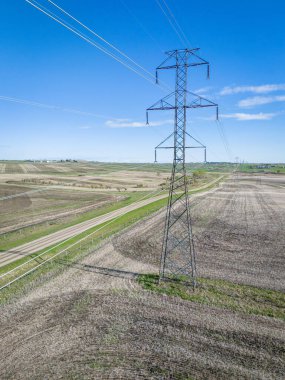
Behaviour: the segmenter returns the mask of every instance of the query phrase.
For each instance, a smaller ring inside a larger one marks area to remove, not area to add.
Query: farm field
[[[197,254],[198,275],[205,277],[218,278],[255,286],[285,291],[285,236],[284,232],[285,220],[285,179],[283,175],[278,176],[264,175],[260,176],[246,175],[236,175],[226,182],[219,188],[203,197],[194,199],[191,205],[191,209]],[[128,252],[132,257],[158,265],[160,248],[163,234],[164,215],[162,214],[141,226],[143,232],[140,236],[134,232],[119,239],[120,252]]]
[[[82,213],[99,207],[106,203],[115,202],[123,198],[118,195],[87,192],[83,192],[68,190],[43,188],[41,189],[29,190],[25,189],[24,192],[18,193],[18,196],[5,199],[1,201],[1,209],[0,216],[1,224],[0,233],[6,232],[30,225],[35,225],[47,221],[52,221],[61,218],[67,217],[76,213]],[[12,191],[23,191],[23,188],[17,188]]]
[[[284,150],[285,96],[284,67],[285,1],[279,1],[277,7],[267,1],[206,1],[199,2],[167,0],[139,1],[126,0],[114,1],[22,0],[1,2],[2,70],[0,102],[1,118],[0,166],[0,380],[285,380],[285,171]]]
[[[200,285],[194,294],[184,298],[180,289],[173,287],[145,287],[141,278],[142,274],[156,274],[158,270],[165,210],[159,211],[111,238],[86,257],[71,263],[59,258],[57,260],[65,270],[55,276],[44,276],[17,302],[1,306],[0,329],[0,354],[5,360],[0,363],[0,378],[13,378],[20,373],[22,379],[29,379],[32,373],[39,378],[52,378],[91,379],[95,378],[162,379],[282,379],[285,371],[284,357],[285,329],[284,303],[285,279],[284,238],[285,208],[285,176],[239,174],[231,177],[219,187],[197,197],[191,203],[199,280]]]
[[[86,163],[33,163],[7,162],[5,164],[5,173],[0,173],[0,250],[5,250],[27,242],[60,229],[92,218],[105,211],[108,212],[110,208],[124,206],[148,194],[165,188],[170,173],[165,172],[165,165],[155,165],[148,167],[148,171],[144,170],[145,165]],[[215,172],[199,171],[192,184],[193,189],[198,188],[218,178],[222,174]],[[25,167],[27,169],[25,173],[21,170]],[[47,173],[47,168],[52,171]],[[37,170],[33,171],[34,166]]]
[[[118,171],[155,172],[163,172],[170,173],[172,168],[172,163],[123,163],[113,162],[115,163],[85,161],[73,162],[60,162],[56,161],[52,162],[44,162],[36,161],[38,162],[15,161],[0,161],[0,169],[2,174],[16,173],[17,174],[24,174],[28,172],[32,173],[59,174],[78,174],[76,175],[85,174],[106,174]],[[237,165],[230,163],[222,163],[219,162],[215,163],[186,163],[187,167],[194,170],[203,168],[207,171],[230,172]],[[25,172],[23,169],[25,167]]]
[[[29,258],[31,255],[53,246],[66,240],[70,240],[91,229],[102,224],[113,220],[137,209],[140,209],[150,204],[158,202],[167,198],[167,194],[164,193],[157,196],[144,199],[124,207],[121,207],[110,212],[105,213],[99,216],[60,230],[56,232],[46,235],[41,238],[32,241],[23,245],[18,246],[5,252],[1,252],[0,259],[0,267],[1,267],[26,257]]]

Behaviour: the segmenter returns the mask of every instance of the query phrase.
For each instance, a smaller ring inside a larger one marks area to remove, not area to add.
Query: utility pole
[[[176,73],[176,78],[175,91],[162,99],[147,109],[147,125],[148,123],[148,111],[157,110],[175,110],[175,119],[173,136],[174,140],[174,155],[167,210],[165,224],[163,246],[160,263],[160,272],[159,276],[160,280],[169,279],[181,278],[191,282],[194,288],[196,285],[196,275],[195,252],[192,231],[188,191],[188,179],[185,165],[186,133],[186,112],[188,108],[216,107],[216,116],[218,119],[218,105],[200,96],[187,91],[187,76],[188,68],[203,65],[207,65],[207,72],[209,78],[209,63],[196,54],[199,49],[183,49],[170,51],[166,53],[167,57],[163,63],[156,70],[156,79],[158,84],[158,70],[169,69],[175,69]]]

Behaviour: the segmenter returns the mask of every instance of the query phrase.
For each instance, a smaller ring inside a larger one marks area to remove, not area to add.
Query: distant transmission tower
[[[173,136],[174,138],[174,156],[166,218],[163,245],[160,264],[160,280],[168,278],[172,279],[182,276],[191,281],[194,287],[196,286],[196,275],[195,252],[192,233],[191,219],[189,206],[188,187],[188,181],[185,164],[186,134],[188,134],[186,130],[186,108],[216,107],[216,116],[218,120],[218,105],[198,95],[187,91],[187,75],[188,67],[206,65],[209,78],[209,63],[195,53],[200,49],[183,49],[166,52],[167,58],[156,70],[156,80],[158,84],[158,70],[167,69],[176,69],[176,80],[175,91],[162,99],[147,109],[147,125],[148,123],[148,111],[155,110],[175,110],[175,120]]]

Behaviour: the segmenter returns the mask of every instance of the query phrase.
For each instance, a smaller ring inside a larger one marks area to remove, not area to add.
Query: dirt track
[[[113,238],[99,249],[52,280],[37,288],[16,304],[7,305],[0,313],[0,379],[7,379],[157,379],[283,379],[285,370],[284,357],[284,322],[273,318],[253,316],[201,305],[171,297],[153,294],[142,290],[134,280],[137,273],[157,271],[160,244],[159,227],[163,222],[164,213],[160,213],[137,224],[119,237]],[[242,282],[280,288],[284,285],[284,262],[282,258],[282,249],[284,254],[284,235],[278,230],[283,226],[285,209],[284,190],[264,181],[260,184],[256,179],[238,179],[210,194],[202,196],[193,202],[192,207],[197,243],[198,266],[200,274],[237,280]],[[277,279],[273,282],[266,277]]]

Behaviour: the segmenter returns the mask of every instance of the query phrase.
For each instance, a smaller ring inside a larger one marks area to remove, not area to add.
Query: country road
[[[52,246],[65,240],[76,236],[92,228],[109,221],[119,216],[121,216],[129,212],[140,208],[161,199],[168,197],[168,193],[142,200],[116,210],[80,223],[70,227],[68,227],[56,232],[40,238],[33,241],[3,252],[0,252],[0,267],[4,266],[12,262],[34,253],[38,252],[44,249]],[[206,184],[194,191],[205,190],[225,177],[223,175]],[[196,194],[190,198],[202,196],[201,194]],[[201,193],[205,195],[205,192]]]
[[[128,205],[116,210],[80,223],[70,227],[65,228],[61,230],[25,244],[9,250],[5,252],[0,253],[0,267],[10,263],[23,257],[40,251],[45,248],[50,247],[69,238],[74,237],[86,231],[103,223],[111,220],[117,217],[125,214],[129,212],[140,208],[161,199],[166,198],[169,194],[165,194],[150,198]]]

